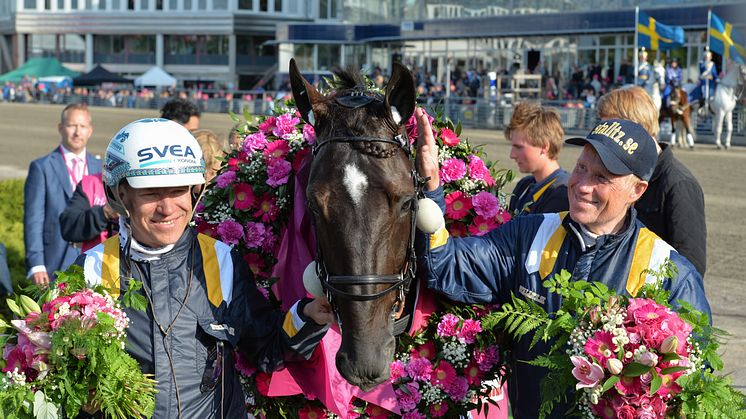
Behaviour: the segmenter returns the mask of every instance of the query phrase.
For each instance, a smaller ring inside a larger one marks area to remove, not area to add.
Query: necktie
[[[80,172],[82,168],[82,162],[80,158],[74,157],[72,160],[72,176],[73,188],[76,188],[78,184],[82,178],[82,174]]]

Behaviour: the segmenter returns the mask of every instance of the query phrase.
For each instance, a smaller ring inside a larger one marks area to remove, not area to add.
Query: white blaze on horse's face
[[[354,164],[345,165],[343,182],[347,190],[347,191],[355,205],[360,205],[361,200],[367,186],[368,182],[366,175],[359,170]]]

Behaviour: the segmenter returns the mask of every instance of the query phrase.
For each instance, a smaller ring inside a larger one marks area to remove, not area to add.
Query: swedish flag
[[[682,46],[684,43],[684,31],[682,27],[678,26],[670,26],[662,24],[640,10],[637,24],[638,38],[638,46],[647,48],[653,50],[668,50]]]
[[[721,55],[726,59],[730,58],[740,64],[744,64],[746,59],[746,38],[734,29],[731,23],[725,22],[713,13],[711,13],[710,26],[710,49],[715,52]]]

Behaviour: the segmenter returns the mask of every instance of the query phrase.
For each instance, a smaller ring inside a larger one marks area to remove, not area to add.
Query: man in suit
[[[59,221],[59,217],[83,176],[101,172],[101,161],[86,152],[86,145],[92,134],[93,128],[90,114],[85,104],[70,104],[62,111],[61,120],[57,127],[62,141],[52,152],[31,162],[24,188],[24,238],[26,253],[26,265],[29,279],[38,286],[45,287],[49,284],[51,275],[57,270],[66,269],[81,252],[74,244],[62,239]]]

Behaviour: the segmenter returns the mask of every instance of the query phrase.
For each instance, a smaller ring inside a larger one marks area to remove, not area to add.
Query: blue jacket
[[[57,270],[64,270],[71,264],[80,253],[78,249],[62,238],[59,221],[60,214],[64,211],[73,192],[69,174],[63,157],[58,148],[52,152],[31,162],[24,188],[24,240],[26,252],[26,266],[27,272],[32,266],[45,265],[50,276]],[[88,174],[101,173],[101,161],[88,153],[87,158]]]
[[[532,174],[527,176],[520,180],[514,189],[509,206],[509,212],[513,215],[532,214],[567,211],[569,209],[567,191],[567,183],[569,179],[569,173],[561,168],[554,172],[548,177],[538,184]]]
[[[678,300],[688,301],[706,314],[711,315],[709,304],[705,296],[702,278],[693,265],[636,219],[636,211],[631,207],[629,216],[633,220],[620,234],[600,236],[592,248],[586,248],[580,233],[580,226],[565,213],[527,215],[517,218],[482,237],[449,238],[444,229],[428,237],[430,247],[422,259],[428,278],[428,286],[452,300],[468,303],[501,303],[509,301],[511,294],[536,302],[548,312],[556,311],[561,306],[561,297],[548,291],[541,285],[544,279],[564,269],[572,273],[575,280],[600,281],[622,294],[635,294],[644,283],[655,278],[642,276],[644,268],[656,269],[667,257],[675,264],[679,273],[677,278],[665,282],[664,287],[671,291],[670,301],[675,305]],[[540,401],[539,384],[546,371],[517,361],[513,366],[509,390],[514,417],[535,418]],[[516,360],[530,360],[547,351],[549,346],[540,344],[529,351],[530,337],[513,342],[512,352]],[[426,194],[444,209],[445,205],[441,188]],[[556,409],[552,417],[563,417],[564,410]]]

